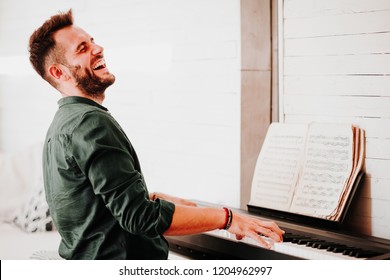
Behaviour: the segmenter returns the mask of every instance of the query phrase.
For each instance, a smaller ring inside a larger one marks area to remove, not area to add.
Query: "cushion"
[[[15,225],[27,232],[35,232],[52,231],[54,228],[48,205],[46,201],[44,189],[43,179],[41,175],[41,179],[37,182],[36,186],[32,190],[30,196],[22,206],[19,210],[13,221]]]
[[[31,190],[36,184],[42,173],[42,153],[43,143],[36,143],[19,151],[5,154],[6,153],[0,153],[0,221],[11,222],[17,212],[29,197]]]

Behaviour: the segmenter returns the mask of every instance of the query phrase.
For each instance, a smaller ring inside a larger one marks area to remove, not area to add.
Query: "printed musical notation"
[[[308,125],[288,124],[271,124],[257,162],[252,184],[251,197],[250,203],[251,205],[292,212],[316,217],[337,219],[346,195],[358,171],[362,168],[362,164],[357,168],[356,163],[362,161],[364,147],[361,143],[364,139],[362,132],[358,138],[355,134],[357,128],[347,124],[325,124],[313,123]],[[360,145],[359,150],[353,145]]]
[[[280,210],[287,210],[291,202],[292,196],[298,177],[297,175],[301,166],[301,159],[304,152],[306,128],[299,125],[286,128],[286,131],[282,134],[271,126],[268,132],[256,165],[255,175],[252,184],[252,192],[251,199],[256,203]]]

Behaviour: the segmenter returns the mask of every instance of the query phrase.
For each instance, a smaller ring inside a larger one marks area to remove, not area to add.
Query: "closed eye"
[[[76,53],[82,53],[87,51],[90,44],[94,44],[94,39],[91,37],[89,42],[84,41],[79,44],[76,49]]]

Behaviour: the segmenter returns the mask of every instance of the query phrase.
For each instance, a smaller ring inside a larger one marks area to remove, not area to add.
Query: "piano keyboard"
[[[170,250],[179,254],[196,259],[283,259],[287,260],[292,259],[335,260],[390,259],[390,245],[379,244],[374,246],[370,241],[367,242],[363,239],[356,243],[353,237],[351,242],[344,242],[344,239],[329,239],[321,237],[286,232],[283,242],[274,242],[270,238],[263,237],[272,245],[272,249],[265,249],[258,243],[252,239],[246,237],[241,240],[237,240],[234,235],[226,231],[220,230],[215,230],[203,234],[184,236],[166,237],[170,245]]]
[[[319,247],[320,244],[324,244],[325,240],[310,238],[306,236],[302,236],[294,235],[287,232],[284,238],[284,242],[274,242],[271,238],[262,237],[272,245],[271,250],[288,255],[292,255],[298,258],[305,259],[330,260],[355,260],[356,256],[350,256],[349,252],[357,249],[357,247],[349,248],[348,252],[341,249],[343,248],[347,250],[345,245],[339,244],[340,251],[337,249],[337,253],[332,250],[327,250],[327,248]],[[255,247],[262,248],[260,244],[254,240],[246,237],[239,241],[237,241],[234,235],[226,231],[220,230],[204,233],[219,238],[223,238],[234,242],[241,242]],[[328,246],[334,246],[338,243],[333,242]],[[376,255],[381,255],[377,251]],[[362,256],[361,259],[365,259]],[[360,250],[364,250],[360,248]]]
[[[249,238],[238,241],[233,234],[223,230],[216,230],[201,234],[185,236],[172,236],[166,237],[170,245],[170,250],[179,254],[183,255],[196,259],[266,259],[270,260],[279,259],[287,260],[292,259],[335,260],[390,259],[390,240],[367,236],[356,235],[352,232],[320,227],[311,226],[284,220],[277,220],[278,225],[286,232],[284,236],[283,242],[275,242],[271,239],[263,237],[272,244],[272,249],[264,249],[259,243]],[[242,210],[235,210],[253,216],[258,216]],[[263,220],[268,218],[261,217]]]

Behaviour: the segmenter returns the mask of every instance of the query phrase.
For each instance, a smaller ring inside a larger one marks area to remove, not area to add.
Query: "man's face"
[[[57,44],[63,49],[64,55],[65,66],[69,69],[75,81],[75,86],[85,94],[91,96],[97,96],[102,95],[107,87],[113,84],[115,80],[115,76],[109,72],[104,59],[103,52],[103,48],[95,43],[92,37],[79,27],[75,26],[70,26],[60,30],[55,33],[54,38]]]

